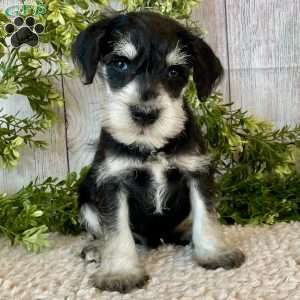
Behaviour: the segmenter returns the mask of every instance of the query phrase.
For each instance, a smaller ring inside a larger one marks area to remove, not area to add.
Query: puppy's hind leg
[[[213,213],[209,212],[206,206],[207,199],[202,195],[196,180],[192,179],[190,185],[190,195],[192,207],[193,224],[192,229],[192,235],[194,256],[199,265],[208,269],[215,269],[221,267],[225,269],[237,268],[245,261],[245,257],[241,250],[233,247],[225,241],[219,225]]]

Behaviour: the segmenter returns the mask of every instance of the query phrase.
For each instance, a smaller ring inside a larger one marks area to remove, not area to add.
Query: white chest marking
[[[112,156],[106,159],[104,163],[99,167],[97,181],[98,185],[114,177],[118,177],[123,176],[132,169],[140,169],[144,168],[150,171],[152,176],[152,182],[153,186],[152,190],[155,209],[155,213],[160,214],[162,213],[165,206],[168,194],[168,187],[165,172],[170,167],[174,168],[174,167],[186,173],[200,171],[206,171],[210,162],[209,157],[205,155],[187,154],[183,155],[168,157],[164,155],[157,155],[154,159],[150,159],[144,163],[136,159],[129,159],[120,157]]]
[[[167,191],[168,191],[166,178],[164,174],[168,167],[169,167],[169,163],[165,158],[161,156],[155,161],[151,163],[149,163],[149,170],[150,168],[153,176],[153,180],[155,188],[154,200],[155,208],[155,214],[162,214],[165,207],[166,202],[167,198]]]

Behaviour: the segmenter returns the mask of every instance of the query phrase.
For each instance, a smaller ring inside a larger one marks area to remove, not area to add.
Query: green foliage
[[[204,102],[198,102],[194,85],[191,83],[186,93],[186,100],[193,110],[196,122],[204,130],[208,148],[215,166],[219,171],[216,184],[217,207],[222,222],[230,224],[235,223],[272,224],[278,221],[300,220],[300,176],[295,167],[295,158],[300,152],[300,125],[293,128],[285,127],[275,130],[269,123],[259,120],[223,101],[220,94],[213,94]],[[5,114],[0,109],[0,159],[4,166],[15,166],[19,158],[19,150],[24,145],[46,147],[45,142],[36,139],[37,134],[48,129],[55,120],[54,107],[63,105],[63,99],[53,85],[53,79],[59,80],[62,76],[73,76],[77,74],[66,62],[70,52],[70,46],[76,35],[90,23],[100,18],[106,0],[44,0],[48,12],[37,20],[45,25],[45,30],[39,39],[48,50],[43,52],[40,48],[29,48],[11,49],[6,45],[4,25],[10,21],[0,12],[0,101],[9,101],[6,96],[17,94],[25,96],[33,111],[33,116],[26,118]],[[9,237],[11,241],[23,244],[27,249],[37,251],[48,245],[47,235],[50,230],[65,233],[76,233],[80,231],[77,220],[77,201],[76,190],[88,169],[83,169],[79,178],[73,172],[61,181],[50,177],[41,183],[36,180],[12,195],[0,194],[0,232]],[[121,0],[126,10],[152,9],[179,20],[200,34],[201,30],[190,19],[191,9],[200,1],[194,0],[168,0],[164,1],[148,0]]]
[[[4,165],[8,167],[12,167],[16,165],[19,158],[19,150],[22,146],[24,144],[41,148],[44,148],[47,144],[43,141],[39,140],[35,140],[34,138],[38,132],[42,132],[49,128],[49,124],[46,120],[40,119],[38,115],[35,115],[29,118],[18,118],[18,115],[14,116],[6,114],[3,114],[0,119],[0,156]]]
[[[20,130],[0,130],[0,161],[4,167],[15,166],[19,159],[19,151],[22,145],[40,146],[41,143],[34,140],[33,137],[51,126],[56,119],[56,114],[53,108],[63,106],[63,98],[55,86],[55,81],[59,82],[63,76],[72,77],[78,73],[67,63],[72,43],[77,34],[89,24],[99,18],[102,6],[107,3],[106,0],[96,0],[92,1],[80,0],[48,0],[43,3],[47,7],[46,14],[35,18],[36,20],[44,25],[45,29],[39,38],[40,45],[35,48],[28,47],[12,48],[7,45],[7,34],[4,29],[6,24],[13,21],[6,17],[4,13],[0,11],[0,101],[4,101],[10,95],[18,94],[24,96],[29,103],[33,114],[32,118],[27,119],[20,123],[17,116],[11,116],[11,126],[18,126]],[[23,137],[22,132],[27,132],[26,124],[32,121],[31,132],[30,136],[27,136],[27,143],[20,143]],[[0,124],[6,124],[7,115],[2,115],[0,111]],[[88,7],[92,4],[98,4],[98,9],[93,11]],[[42,51],[42,46],[48,51]],[[22,124],[24,127],[22,131]]]
[[[239,174],[237,174],[238,168],[233,168],[233,170],[228,170],[218,183],[219,187],[218,192],[218,209],[222,223],[230,224],[236,223],[243,224],[272,224],[281,221],[300,221],[300,176],[294,171],[287,175],[281,176],[273,172],[256,172],[241,180]]]
[[[170,17],[175,18],[179,20],[187,20],[190,16],[192,9],[195,5],[199,4],[199,0],[191,0],[187,1],[183,0],[167,0],[163,1],[155,0],[123,0],[122,2],[129,11],[143,9],[150,9],[161,13]]]
[[[30,183],[15,194],[12,195],[0,194],[0,231],[8,237],[13,243],[17,242],[22,244],[29,250],[38,251],[43,247],[48,245],[47,236],[47,231],[56,231],[67,234],[71,233],[74,234],[80,231],[77,219],[77,200],[76,191],[82,179],[86,174],[89,168],[84,168],[79,177],[74,173],[70,173],[65,180],[59,181],[57,179],[49,177],[44,182],[40,183],[36,181]]]
[[[104,6],[106,6],[108,2],[107,0],[94,0],[90,1],[84,0],[45,0],[44,3],[47,8],[47,14],[41,17],[41,21],[45,20],[45,30],[46,34],[42,36],[42,42],[51,44],[54,50],[61,55],[68,56],[70,52],[71,45],[79,31],[83,30],[87,25],[99,19]]]
[[[225,223],[238,223],[242,224],[251,223],[259,224],[263,223],[270,224],[280,221],[300,220],[300,177],[295,168],[296,151],[300,149],[300,124],[294,128],[285,127],[275,130],[272,125],[266,122],[257,120],[252,116],[238,109],[234,109],[231,104],[225,104],[220,94],[213,94],[204,102],[199,102],[193,84],[191,84],[186,96],[188,102],[193,109],[195,118],[200,127],[204,128],[205,138],[214,163],[220,174],[217,179],[217,206],[221,220]]]

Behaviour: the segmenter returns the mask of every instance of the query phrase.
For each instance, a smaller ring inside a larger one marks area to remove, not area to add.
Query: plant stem
[[[17,48],[13,48],[9,56],[6,68],[5,69],[4,76],[3,76],[4,78],[6,74],[7,76],[7,71],[9,70],[13,63],[17,54],[18,53]]]

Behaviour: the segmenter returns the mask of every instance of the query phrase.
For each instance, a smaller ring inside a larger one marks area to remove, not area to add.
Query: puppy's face
[[[79,35],[73,49],[73,55],[81,67],[87,83],[91,83],[96,72],[100,75],[103,93],[102,106],[102,127],[112,134],[116,139],[125,144],[134,144],[151,148],[160,148],[169,140],[183,131],[186,117],[183,101],[183,94],[192,70],[197,89],[199,98],[208,96],[216,80],[221,76],[222,68],[218,60],[205,42],[192,34],[175,21],[154,13],[139,12],[107,18],[91,26]]]

